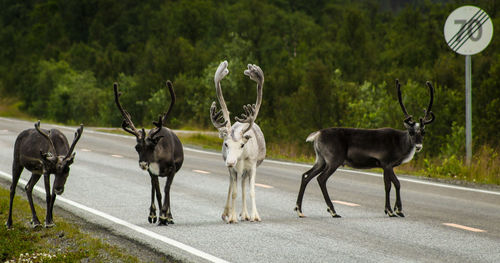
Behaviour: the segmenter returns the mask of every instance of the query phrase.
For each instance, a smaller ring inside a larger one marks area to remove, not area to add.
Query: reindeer
[[[17,185],[24,167],[33,173],[25,188],[32,214],[32,219],[30,223],[33,228],[39,227],[40,223],[35,210],[33,202],[32,193],[33,188],[43,173],[46,195],[46,202],[47,208],[45,222],[45,227],[49,228],[54,226],[53,217],[53,207],[57,195],[61,195],[64,191],[64,186],[69,175],[70,167],[74,160],[75,154],[73,151],[83,132],[83,124],[76,130],[73,142],[69,147],[67,139],[63,133],[56,129],[46,130],[40,128],[40,120],[35,125],[35,129],[28,129],[21,132],[16,139],[14,149],[14,158],[12,168],[12,174],[13,178],[10,190],[10,198],[8,218],[6,224],[7,228],[12,228],[12,214],[13,202]],[[51,195],[50,186],[50,174],[54,174],[55,177]]]
[[[400,194],[400,183],[394,172],[393,168],[411,160],[416,152],[421,152],[425,125],[432,123],[435,117],[431,110],[433,99],[434,90],[430,82],[426,83],[430,92],[430,101],[427,108],[424,112],[424,117],[415,122],[412,116],[408,114],[401,98],[401,89],[398,79],[396,82],[399,103],[405,116],[404,125],[407,130],[403,131],[390,128],[374,129],[334,128],[327,128],[311,133],[305,141],[314,143],[314,149],[316,153],[316,161],[312,168],[303,174],[295,209],[299,217],[305,217],[302,211],[302,201],[305,189],[310,180],[318,175],[317,179],[327,206],[327,211],[334,217],[341,217],[335,210],[327,190],[326,183],[328,179],[340,165],[347,165],[351,167],[363,169],[370,168],[382,168],[385,187],[385,213],[391,217],[399,216],[404,218]],[[394,211],[390,208],[390,198],[391,182],[396,188],[396,199]]]
[[[148,218],[149,223],[157,223],[156,208],[154,198],[156,193],[157,202],[160,208],[159,225],[174,224],[170,206],[170,188],[175,175],[181,167],[183,163],[184,157],[182,144],[174,132],[163,126],[175,102],[175,95],[172,83],[168,81],[166,82],[171,98],[171,102],[168,111],[162,117],[160,114],[158,122],[152,121],[156,128],[151,129],[147,135],[144,129],[137,130],[132,122],[130,114],[121,106],[119,99],[121,94],[118,90],[118,84],[114,83],[114,90],[115,102],[123,118],[122,129],[127,132],[133,134],[136,138],[136,144],[135,148],[139,155],[139,165],[142,170],[148,171],[151,178],[151,201],[150,212]],[[164,200],[162,205],[160,185],[158,177],[167,177],[164,192],[165,190]]]
[[[238,222],[235,210],[235,200],[237,196],[237,180],[240,175],[242,179],[241,185],[242,189],[242,210],[240,217],[245,220],[256,221],[262,221],[256,208],[255,195],[255,185],[256,169],[264,160],[266,153],[265,141],[264,136],[259,126],[254,123],[258,115],[262,100],[262,92],[264,80],[264,75],[259,66],[249,64],[248,69],[243,72],[257,83],[257,97],[256,104],[243,106],[245,113],[241,115],[241,118],[236,117],[237,122],[231,126],[229,114],[222,92],[220,82],[229,72],[227,61],[223,61],[216,71],[214,78],[216,93],[221,109],[217,112],[215,100],[212,104],[210,110],[211,120],[213,124],[219,131],[220,138],[224,140],[222,148],[222,155],[230,175],[230,180],[228,194],[224,211],[221,218],[228,223],[234,223]],[[252,211],[250,216],[249,216],[246,204],[245,180],[248,179],[250,184],[250,196],[252,204]],[[231,205],[229,202],[232,197]]]

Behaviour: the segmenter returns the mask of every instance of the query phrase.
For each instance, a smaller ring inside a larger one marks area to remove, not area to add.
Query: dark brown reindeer
[[[35,129],[28,129],[21,132],[16,139],[14,149],[14,159],[12,169],[12,174],[13,178],[10,190],[10,198],[8,218],[6,224],[7,228],[12,228],[12,211],[15,192],[20,176],[24,168],[32,172],[32,175],[25,188],[32,214],[31,224],[33,228],[40,226],[40,222],[38,218],[33,204],[32,193],[33,188],[43,173],[46,195],[46,200],[47,208],[45,222],[45,227],[50,227],[54,226],[53,217],[53,207],[57,195],[61,195],[64,190],[64,186],[69,175],[70,167],[74,160],[75,154],[74,149],[83,132],[83,124],[76,130],[73,142],[70,147],[66,138],[59,130],[55,129],[48,130],[40,129],[40,120],[35,125]],[[55,177],[51,195],[50,188],[50,174],[54,174]]]
[[[409,161],[413,158],[414,154],[422,149],[425,125],[429,124],[434,121],[435,117],[431,111],[434,91],[430,82],[426,83],[430,92],[430,102],[424,113],[424,117],[417,122],[413,121],[412,116],[408,114],[401,98],[400,83],[396,80],[399,102],[405,117],[404,124],[407,130],[403,131],[390,128],[374,129],[334,128],[327,128],[311,133],[305,141],[314,142],[314,148],[317,157],[314,166],[302,175],[302,179],[295,210],[300,217],[305,217],[302,211],[302,201],[305,189],[310,180],[316,176],[327,206],[327,211],[334,217],[341,217],[336,212],[328,193],[326,185],[327,180],[340,165],[347,165],[351,167],[363,169],[370,168],[382,168],[386,194],[385,207],[385,213],[392,217],[399,216],[404,218],[400,193],[400,183],[394,172],[393,168]],[[390,198],[391,182],[396,187],[396,199],[394,211],[390,208]]]
[[[150,211],[148,219],[149,223],[156,223],[157,219],[154,199],[156,194],[157,201],[160,208],[159,225],[165,225],[174,223],[171,212],[170,203],[170,188],[176,173],[182,166],[184,158],[182,145],[179,139],[170,129],[163,127],[169,113],[170,113],[175,102],[175,95],[171,81],[167,81],[167,85],[172,99],[168,111],[162,117],[160,114],[158,122],[153,122],[156,128],[151,129],[147,135],[143,127],[141,130],[136,129],[132,121],[129,113],[123,109],[119,101],[118,83],[114,84],[115,101],[118,108],[123,117],[122,129],[136,136],[136,144],[135,148],[139,155],[139,165],[143,170],[147,170],[151,178],[151,202]],[[160,185],[158,177],[167,177],[164,192],[165,190],[164,200],[162,205]]]

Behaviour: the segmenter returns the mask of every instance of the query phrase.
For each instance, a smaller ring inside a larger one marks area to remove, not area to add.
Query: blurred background
[[[312,146],[304,142],[308,134],[318,129],[336,126],[367,128],[389,127],[403,129],[403,114],[398,104],[395,79],[401,80],[404,101],[410,114],[417,118],[423,115],[430,98],[424,82],[431,81],[435,88],[434,106],[435,122],[427,126],[423,151],[404,169],[424,175],[463,179],[485,183],[500,184],[499,130],[500,124],[500,2],[495,0],[465,1],[342,0],[322,1],[261,0],[233,1],[218,0],[170,1],[94,0],[66,1],[2,0],[0,6],[0,114],[4,116],[39,119],[67,124],[83,123],[88,126],[119,126],[122,120],[113,102],[113,82],[118,82],[123,93],[122,104],[131,114],[136,126],[144,125],[150,127],[159,114],[167,110],[170,100],[165,87],[165,80],[172,80],[177,96],[177,102],[166,125],[174,129],[214,130],[209,118],[209,106],[216,99],[213,81],[214,72],[221,61],[228,60],[230,73],[221,84],[232,117],[242,114],[242,104],[254,103],[256,95],[255,83],[242,74],[248,63],[260,65],[265,74],[263,103],[257,121],[266,136],[269,151],[288,158],[312,157]],[[456,54],[446,44],[443,34],[444,23],[451,11],[465,4],[472,4],[485,10],[492,19],[495,31],[490,45],[482,52],[472,57],[473,167],[464,166],[465,145],[464,56]]]

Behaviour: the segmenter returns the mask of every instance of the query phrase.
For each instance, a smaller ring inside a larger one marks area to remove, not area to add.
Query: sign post
[[[445,23],[444,30],[445,39],[450,48],[457,53],[465,56],[465,85],[466,127],[466,159],[467,165],[470,165],[472,156],[472,125],[471,72],[471,56],[480,52],[488,46],[492,38],[493,32],[493,26],[490,18],[486,12],[478,7],[467,5],[455,9],[448,17]]]

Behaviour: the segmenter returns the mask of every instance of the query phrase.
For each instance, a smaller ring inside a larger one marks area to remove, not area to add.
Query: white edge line
[[[496,195],[500,196],[500,192],[494,191],[471,188],[466,188],[468,187],[450,185],[442,183],[435,182],[431,182],[408,178],[397,178],[401,181],[403,181],[432,186],[445,188],[466,191]],[[308,168],[312,166],[311,165],[281,161],[271,160],[266,159],[265,162],[270,163],[300,167]],[[345,169],[338,169],[339,171],[372,176],[378,177],[382,177],[384,175],[376,173]],[[86,130],[87,133],[99,134],[118,137],[132,139],[136,139],[131,136],[115,134],[96,131],[90,130]],[[211,155],[219,156],[221,154],[215,152],[200,150],[188,147],[183,146],[184,149],[189,151]],[[64,126],[56,125],[52,125],[62,129],[69,129],[73,130],[73,128],[69,128]],[[24,122],[17,120],[0,117],[0,119],[13,121],[20,122]]]
[[[128,228],[142,234],[154,239],[161,241],[169,245],[176,247],[189,253],[212,262],[223,263],[229,262],[192,247],[177,241],[161,235],[123,220],[100,211],[86,206],[76,202],[60,196],[57,197],[58,202],[62,202],[95,215],[112,222]],[[7,179],[11,180],[12,176],[10,174],[0,171],[0,175]],[[35,185],[34,190],[43,194],[46,191],[41,187]],[[27,183],[27,181],[23,179],[19,179],[18,186],[20,183],[24,187]]]
[[[481,229],[467,226],[454,223],[443,223],[443,225],[444,225],[455,228],[469,231],[473,232],[477,232],[481,233],[488,232],[485,230]]]

